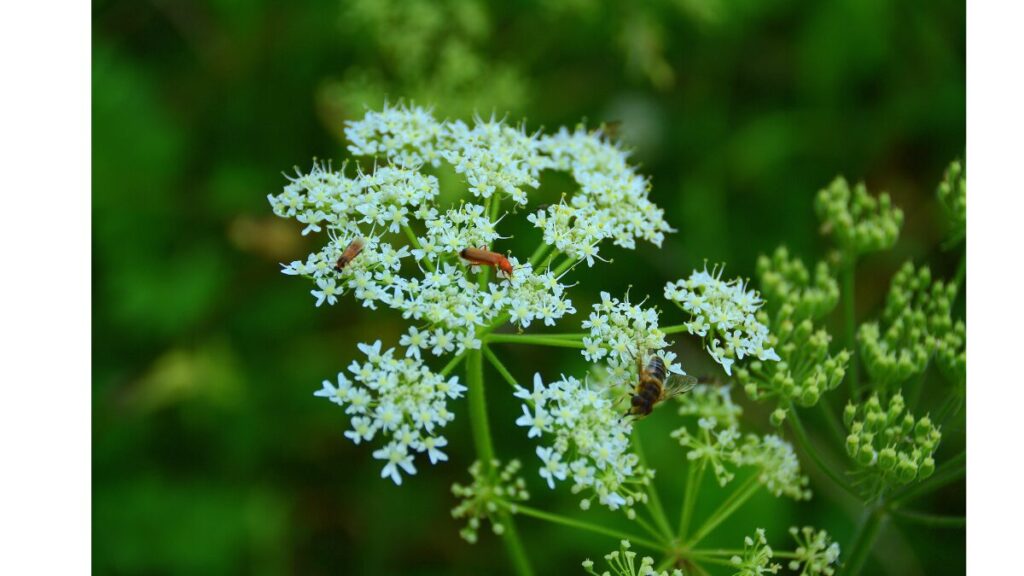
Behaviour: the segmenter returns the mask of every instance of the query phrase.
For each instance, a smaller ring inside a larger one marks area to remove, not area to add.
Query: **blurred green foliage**
[[[757,256],[783,244],[806,258],[823,256],[813,213],[813,194],[838,174],[890,192],[907,219],[897,250],[866,258],[857,291],[859,315],[878,312],[890,277],[903,259],[926,260],[938,277],[951,277],[958,260],[938,248],[947,226],[933,191],[950,159],[963,155],[965,139],[965,8],[963,2],[653,0],[649,2],[324,0],[300,3],[237,0],[140,2],[99,0],[93,4],[93,407],[94,571],[103,574],[493,574],[502,551],[492,536],[472,547],[459,540],[449,485],[466,479],[473,452],[462,414],[453,426],[452,462],[418,475],[401,488],[378,480],[378,464],[342,437],[344,425],[332,406],[311,397],[319,381],[347,365],[357,340],[397,340],[401,319],[346,305],[317,311],[302,284],[280,276],[277,263],[309,252],[293,224],[271,218],[265,197],[285,182],[280,172],[318,157],[344,158],[342,123],[387,100],[432,104],[441,116],[509,115],[533,128],[616,121],[677,232],[662,249],[642,245],[636,252],[612,251],[616,264],[599,272],[581,271],[576,308],[585,311],[599,290],[660,294],[662,285],[709,261],[726,262],[734,274],[752,275]],[[744,516],[728,520],[720,546],[733,547],[758,524],[780,537],[791,523],[812,523],[847,541],[855,514],[824,482],[814,482],[818,497],[806,505],[759,497]],[[949,575],[964,571],[963,532],[888,527],[877,550],[886,557],[871,573]],[[525,544],[544,573],[573,573],[582,559],[612,550],[617,543],[522,520]],[[683,454],[669,437],[670,416],[655,414],[642,430],[650,454],[663,454],[657,484],[666,495],[682,482],[671,463]],[[525,435],[511,429],[517,404],[492,402],[499,454],[524,458],[529,482],[534,469]],[[525,380],[535,368],[579,370],[583,361],[575,355],[516,349],[506,352]],[[542,490],[537,482],[533,505],[572,510],[574,497]],[[964,507],[962,487],[938,493],[934,507],[956,513]],[[706,489],[698,510],[714,508],[714,490]]]

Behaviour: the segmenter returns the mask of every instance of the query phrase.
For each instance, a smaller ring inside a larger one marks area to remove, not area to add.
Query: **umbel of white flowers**
[[[346,436],[354,442],[383,442],[373,455],[384,462],[382,474],[400,484],[402,474],[415,474],[414,455],[423,453],[432,463],[445,459],[443,427],[453,418],[446,401],[460,397],[463,389],[457,378],[446,379],[426,365],[426,356],[452,356],[481,347],[481,334],[507,323],[524,329],[537,321],[549,326],[576,311],[559,276],[546,265],[510,255],[514,275],[483,284],[476,281],[471,263],[459,258],[463,248],[486,246],[499,251],[500,224],[518,216],[539,228],[544,242],[570,261],[598,262],[604,241],[632,250],[639,238],[659,246],[669,228],[660,209],[648,199],[649,182],[627,163],[627,153],[594,131],[562,128],[553,134],[529,133],[502,120],[439,121],[425,108],[401,105],[368,112],[361,120],[346,123],[350,153],[367,161],[338,170],[317,161],[308,173],[296,173],[280,194],[268,196],[276,215],[303,223],[303,235],[321,234],[322,244],[305,258],[283,265],[283,273],[311,279],[316,306],[333,305],[348,293],[370,310],[385,307],[399,311],[409,325],[397,348],[381,351],[380,344],[359,346],[367,357],[317,392],[345,408],[352,426]],[[579,188],[549,207],[524,210],[544,171],[568,172]],[[449,202],[441,200],[439,180],[432,169],[448,164],[463,182],[465,194]],[[344,266],[335,266],[348,246],[357,238],[363,239],[363,250]]]

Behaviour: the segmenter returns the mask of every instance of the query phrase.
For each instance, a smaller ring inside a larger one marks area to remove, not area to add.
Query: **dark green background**
[[[653,184],[651,196],[678,230],[661,249],[607,250],[616,263],[580,273],[573,297],[582,312],[601,290],[660,296],[661,286],[708,261],[727,263],[731,274],[752,276],[755,257],[784,242],[804,258],[823,258],[828,247],[816,234],[812,195],[837,174],[866,181],[873,191],[888,190],[907,215],[897,249],[865,260],[858,279],[858,312],[863,318],[877,311],[892,272],[906,258],[931,264],[939,276],[952,276],[957,257],[938,250],[945,224],[933,194],[946,163],[963,155],[965,139],[965,10],[963,2],[874,0],[806,2],[780,0],[611,2],[385,2],[155,1],[95,1],[93,41],[93,422],[93,569],[101,574],[491,574],[505,569],[501,544],[485,530],[474,547],[459,540],[448,486],[464,479],[473,456],[462,402],[449,434],[451,463],[428,467],[400,488],[378,478],[379,463],[341,436],[347,421],[335,407],[311,395],[321,380],[349,364],[357,341],[380,338],[393,345],[404,326],[394,313],[371,313],[350,303],[316,310],[304,282],[278,274],[278,264],[313,249],[294,224],[270,218],[266,197],[286,182],[280,172],[322,158],[345,158],[341,124],[388,99],[434,104],[440,116],[470,117],[474,111],[525,118],[529,129],[622,120],[624,140]],[[711,543],[733,548],[756,527],[767,527],[772,545],[786,547],[790,523],[815,523],[848,544],[857,510],[812,473],[817,498],[808,504],[758,497],[719,531]],[[964,531],[897,527],[884,532],[877,547],[887,561],[867,566],[870,574],[954,574],[964,572]],[[574,573],[579,562],[618,547],[616,542],[523,519],[519,528],[541,574]],[[522,457],[536,506],[575,513],[575,497],[543,487],[526,434],[510,425],[518,409],[493,377],[492,418],[499,455]],[[671,516],[680,502],[682,452],[666,437],[674,418],[661,412],[644,422],[643,430]],[[582,360],[571,352],[502,348],[519,378],[582,369]],[[932,511],[963,513],[963,485],[936,495]],[[946,432],[939,458],[964,440],[960,423]],[[748,407],[749,426],[765,432],[768,421],[760,407]],[[686,338],[680,338],[684,360],[697,367],[702,360]],[[720,496],[708,488],[697,509],[709,510]]]

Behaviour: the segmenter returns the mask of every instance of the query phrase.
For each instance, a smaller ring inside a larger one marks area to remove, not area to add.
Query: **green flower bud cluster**
[[[725,486],[735,478],[736,471],[741,468],[752,468],[760,484],[776,497],[786,496],[798,500],[810,499],[811,491],[807,488],[809,481],[801,472],[799,461],[791,445],[777,435],[741,434],[738,419],[742,409],[731,401],[728,386],[714,387],[699,384],[690,392],[680,397],[680,415],[696,417],[696,426],[682,426],[671,434],[686,450],[687,459],[692,463],[699,463],[710,468],[721,486]]]
[[[902,395],[897,393],[889,400],[888,407],[884,409],[877,393],[861,405],[848,404],[844,411],[844,421],[849,431],[846,442],[847,453],[871,483],[870,491],[876,495],[887,487],[901,485],[929,477],[936,470],[933,455],[941,439],[941,432],[927,415],[918,419],[905,411],[905,404]]]
[[[940,369],[952,383],[962,386],[966,384],[966,328],[963,321],[958,320],[949,331],[936,341],[936,362]]]
[[[953,243],[957,242],[966,236],[966,180],[963,165],[958,161],[953,161],[945,172],[943,180],[937,188],[938,199],[950,220],[951,228],[948,242]]]
[[[863,361],[872,380],[882,387],[901,383],[924,370],[937,342],[953,329],[951,309],[956,290],[955,285],[933,280],[927,267],[916,268],[909,262],[894,276],[880,321],[862,324],[857,335]]]
[[[485,470],[480,461],[477,461],[468,469],[474,481],[468,487],[457,483],[452,485],[452,493],[463,501],[451,511],[453,518],[467,518],[467,524],[460,532],[460,536],[470,543],[476,543],[478,536],[478,530],[483,519],[489,520],[494,534],[501,535],[504,531],[504,526],[498,519],[498,514],[504,504],[515,512],[515,502],[527,501],[529,497],[524,479],[517,475],[522,466],[518,460],[512,460],[502,469],[498,460],[492,460],[489,468]]]
[[[757,262],[757,272],[760,282],[760,287],[766,301],[766,307],[774,311],[784,304],[793,306],[793,317],[799,319],[818,319],[832,311],[838,302],[839,296],[839,286],[825,262],[818,262],[813,277],[799,258],[791,258],[786,247],[780,246],[771,256],[761,255]]]
[[[795,306],[788,302],[782,305],[770,323],[770,342],[782,359],[777,362],[752,361],[748,366],[736,369],[737,381],[752,400],[764,402],[774,399],[779,404],[770,417],[773,425],[780,427],[792,406],[810,407],[816,405],[823,394],[838,387],[844,378],[850,358],[849,351],[843,350],[831,355],[829,348],[831,337],[825,329],[815,327],[808,317],[798,321]]]
[[[858,183],[852,190],[844,178],[838,176],[828,187],[821,190],[816,197],[815,208],[821,222],[823,233],[834,235],[839,246],[844,254],[853,257],[866,253],[887,250],[896,243],[903,221],[903,212],[893,205],[888,194],[882,193],[876,198],[870,195],[863,183]]]
[[[630,550],[632,544],[627,540],[621,540],[620,549],[603,556],[610,569],[599,573],[594,570],[594,562],[588,559],[581,563],[587,574],[594,576],[683,576],[682,570],[674,569],[671,573],[664,571],[659,572],[654,569],[655,561],[652,557],[646,556],[641,558],[638,566],[636,562],[637,553]]]

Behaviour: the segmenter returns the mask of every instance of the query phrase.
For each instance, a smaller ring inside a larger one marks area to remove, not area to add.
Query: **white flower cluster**
[[[447,407],[447,400],[461,397],[466,388],[459,384],[457,376],[448,379],[431,371],[416,358],[395,359],[394,348],[381,352],[381,342],[377,340],[373,345],[359,344],[359,350],[367,356],[364,363],[353,361],[349,368],[351,380],[342,372],[337,375],[337,384],[324,380],[322,389],[314,393],[343,407],[350,417],[351,429],[344,434],[355,444],[373,441],[378,434],[385,437],[385,445],[373,453],[374,458],[385,461],[381,476],[390,478],[397,484],[401,484],[401,474],[415,474],[416,470],[413,461],[415,453],[425,453],[432,464],[447,460],[447,456],[442,450],[447,444],[447,439],[439,433],[454,417]]]
[[[502,238],[496,228],[503,217],[497,203],[506,197],[521,205],[527,202],[526,190],[538,187],[542,170],[570,171],[581,187],[566,203],[550,209],[566,215],[565,226],[538,224],[535,214],[529,219],[545,230],[545,241],[572,259],[594,261],[600,240],[611,238],[618,245],[633,248],[637,237],[659,244],[668,228],[659,209],[648,201],[646,183],[626,162],[626,153],[601,139],[599,133],[562,131],[553,136],[530,135],[499,120],[476,120],[472,126],[460,121],[437,121],[427,109],[403,106],[368,112],[362,120],[349,123],[346,130],[352,154],[383,158],[383,165],[350,175],[317,162],[309,173],[293,176],[281,194],[268,196],[275,214],[304,223],[303,234],[327,232],[328,244],[307,257],[284,266],[283,273],[312,278],[317,305],[334,304],[349,291],[366,307],[375,309],[378,304],[402,311],[404,316],[423,323],[407,336],[417,347],[443,354],[479,347],[478,328],[505,319],[523,328],[538,320],[548,325],[575,311],[563,285],[549,269],[539,270],[510,256],[515,274],[483,287],[465,274],[474,268],[458,256],[465,247],[489,247]],[[460,201],[449,207],[439,205],[439,179],[423,170],[447,162],[464,180],[469,192],[484,203]],[[362,251],[339,271],[334,265],[355,238],[365,239]],[[431,335],[416,337],[422,329]]]
[[[276,215],[302,223],[302,235],[321,234],[325,243],[305,258],[282,266],[285,274],[305,277],[316,284],[311,291],[317,306],[334,304],[350,293],[366,308],[386,307],[399,311],[411,325],[398,341],[405,354],[364,347],[371,361],[355,365],[355,386],[344,375],[318,392],[345,406],[354,427],[347,435],[358,443],[384,433],[390,441],[373,455],[386,461],[384,474],[399,482],[403,473],[414,473],[413,453],[426,452],[433,462],[443,457],[444,438],[434,433],[451,418],[443,400],[461,395],[462,387],[431,372],[423,365],[425,353],[443,357],[481,348],[484,336],[507,322],[523,329],[536,322],[550,326],[575,311],[558,274],[585,258],[592,265],[602,239],[632,249],[638,237],[658,244],[669,229],[660,210],[648,200],[648,183],[626,163],[627,154],[593,132],[564,130],[552,136],[529,134],[500,120],[438,121],[428,109],[412,106],[384,107],[346,125],[349,151],[370,161],[338,170],[317,161],[309,172],[291,177],[281,193],[267,197]],[[529,220],[544,230],[545,243],[556,248],[540,268],[514,256],[495,256],[503,271],[490,281],[476,273],[478,264],[460,257],[467,247],[498,251],[500,222],[528,203],[528,191],[538,188],[545,170],[569,171],[580,187],[550,211],[546,222],[533,215]],[[598,443],[581,445],[577,484],[592,485],[607,504],[621,506],[630,498],[620,484],[635,473],[623,448],[629,435],[618,437],[614,426]],[[440,167],[449,166],[469,193],[441,203]],[[612,410],[600,403],[580,408],[596,422],[594,411]]]
[[[728,387],[714,387],[699,385],[680,398],[680,415],[697,417],[697,425],[694,429],[684,426],[671,433],[687,451],[687,459],[696,464],[710,466],[720,485],[724,486],[734,479],[736,470],[743,467],[753,468],[759,483],[776,497],[785,496],[798,500],[811,498],[807,476],[802,476],[798,459],[791,445],[780,437],[772,435],[741,434],[739,427],[740,407],[732,402]]]
[[[645,308],[640,304],[635,305],[612,298],[608,292],[600,292],[601,302],[594,305],[590,317],[581,324],[590,334],[583,338],[582,356],[592,364],[604,360],[610,370],[610,380],[616,382],[635,379],[637,359],[646,364],[650,354],[658,352],[671,372],[684,374],[677,362],[675,353],[663,349],[670,345],[659,327],[658,312],[652,308]]]
[[[514,397],[524,400],[523,415],[517,419],[516,424],[528,428],[528,437],[552,436],[554,440],[549,446],[537,446],[536,452],[542,463],[540,474],[552,489],[556,482],[571,478],[574,493],[586,491],[593,493],[601,504],[613,510],[623,507],[632,516],[632,505],[647,499],[643,487],[649,482],[651,474],[640,465],[638,456],[628,450],[633,419],[623,418],[621,407],[617,407],[614,389],[593,387],[572,377],[564,377],[545,386],[540,375],[535,374],[533,392],[518,386]],[[582,508],[590,507],[590,496],[581,501]]]
[[[706,268],[701,271],[694,270],[690,277],[666,284],[664,294],[666,299],[674,302],[692,318],[685,324],[689,333],[700,336],[704,341],[710,355],[731,375],[732,365],[747,356],[752,356],[762,361],[778,361],[779,357],[773,348],[767,347],[769,332],[767,327],[755,317],[763,302],[756,291],[746,289],[745,283],[738,278],[728,282],[721,280],[722,269],[716,269],[709,273]]]
[[[581,127],[572,132],[563,127],[558,133],[541,138],[540,149],[548,155],[554,169],[570,171],[581,190],[567,201],[535,213],[528,218],[538,227],[543,229],[545,242],[578,259],[586,258],[591,266],[598,252],[596,245],[604,239],[611,238],[615,245],[631,249],[635,247],[635,238],[641,238],[660,246],[665,233],[673,231],[663,218],[665,212],[648,200],[649,183],[626,162],[627,154],[616,145],[596,134]]]

